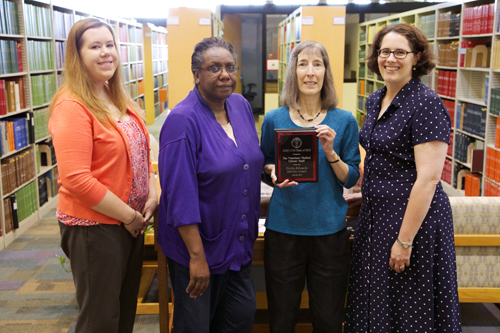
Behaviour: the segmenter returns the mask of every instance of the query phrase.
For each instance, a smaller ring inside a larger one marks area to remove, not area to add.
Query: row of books
[[[66,46],[65,42],[62,42],[56,41],[55,44],[56,65],[56,68],[59,69],[63,69],[64,67],[65,52]]]
[[[41,139],[49,136],[50,134],[48,130],[48,121],[49,109],[47,108],[43,108],[41,109],[36,109],[33,111],[34,131],[34,140],[37,141]]]
[[[38,182],[39,202],[40,206],[42,206],[51,198],[55,196],[58,192],[60,187],[57,181],[58,177],[58,170],[56,166],[55,168],[51,170],[42,176],[38,178]]]
[[[26,35],[30,36],[47,37],[52,37],[52,26],[51,11],[49,7],[43,7],[25,3],[24,8],[25,19],[24,24],[26,32]]]
[[[127,45],[120,45],[119,47],[120,59],[122,63],[128,63],[129,59],[128,54],[128,49]]]
[[[493,53],[491,65],[492,69],[497,70],[499,70],[500,68],[500,40],[495,40],[494,43]]]
[[[52,42],[48,41],[44,41],[28,40],[28,59],[30,71],[35,71],[50,70],[54,69],[54,58],[53,51]]]
[[[461,14],[459,13],[448,11],[449,12],[440,13],[438,17],[438,32],[437,37],[450,37],[459,36],[460,30],[460,20]]]
[[[143,53],[142,46],[134,45],[130,45],[128,46],[124,46],[127,47],[129,53],[129,57],[128,58],[130,62],[141,61],[143,60]]]
[[[153,46],[152,49],[152,59],[154,60],[163,59],[168,57],[168,48],[165,44],[164,46]]]
[[[490,53],[491,48],[488,46],[488,42],[484,40],[469,40],[463,41],[461,43],[459,66],[467,68],[485,68],[490,66]]]
[[[34,107],[43,105],[49,103],[56,91],[56,78],[54,74],[44,74],[40,75],[31,75],[31,88],[33,105]]]
[[[485,138],[487,107],[469,103],[458,102],[456,107],[455,118],[455,128],[480,137]]]
[[[454,158],[463,163],[468,163],[468,155],[470,157],[470,152],[469,154],[470,149],[474,148],[474,143],[475,139],[472,138],[465,134],[459,132],[455,132],[454,141]]]
[[[484,182],[484,196],[499,197],[500,197],[500,184],[494,182],[488,179],[485,179]]]
[[[365,106],[365,98],[362,96],[358,96],[357,105],[357,109],[360,110],[364,110]],[[359,125],[359,120],[358,123]]]
[[[164,72],[166,72],[168,69],[168,64],[167,60],[163,60],[159,61],[156,61],[152,63],[153,74],[158,74]]]
[[[457,73],[456,71],[442,70],[435,70],[435,78],[434,76],[435,84],[435,91],[440,95],[447,96],[452,98],[456,97],[456,93]]]
[[[454,134],[452,130],[450,133],[450,144],[448,146],[447,153],[447,157],[448,155],[451,159],[453,155],[453,144]]]
[[[0,79],[0,115],[6,115],[13,112],[19,111],[27,107],[25,92],[25,77],[17,77],[19,78],[5,79]]]
[[[21,41],[9,40],[4,39],[0,39],[0,74],[9,74],[21,72],[24,70],[22,54],[22,46]]]
[[[500,150],[491,148],[492,147],[487,147],[486,162],[486,171],[485,176],[490,179],[496,181],[494,182],[500,183]]]
[[[424,34],[427,38],[434,38],[435,30],[435,19],[436,15],[434,14],[430,14],[432,15],[426,15],[421,17],[421,20],[420,29]]]
[[[4,120],[0,121],[0,150],[2,156],[9,153],[20,149],[27,146],[30,142],[28,131],[29,131],[27,120],[25,117],[19,117],[17,118],[6,118],[9,120]]]
[[[452,179],[452,164],[451,160],[447,159],[445,159],[444,165],[441,177],[442,180],[451,185]]]
[[[8,197],[4,199],[4,203],[5,223],[10,225],[10,229],[5,231],[8,233],[10,230],[15,229],[19,228],[19,224],[34,213],[38,208],[37,203],[36,182],[33,181]]]
[[[496,118],[495,136],[495,148],[500,149],[500,118]]]
[[[138,81],[134,81],[134,82],[125,83],[125,89],[129,95],[133,98],[135,98],[139,96],[139,85]]]
[[[444,105],[450,115],[451,121],[451,126],[454,126],[455,122],[454,120],[455,118],[455,102],[454,100],[442,99]]]
[[[465,177],[465,189],[464,187],[465,192],[465,196],[480,196],[481,194],[481,176],[477,174],[466,174]]]
[[[362,66],[360,66],[358,70],[358,76],[361,77],[365,77],[366,73],[366,66],[364,65]]]
[[[151,34],[152,45],[158,44],[156,45],[167,45],[167,39],[166,30],[165,33],[155,32],[157,31],[152,31]]]
[[[439,66],[456,67],[458,62],[458,57],[459,41],[452,41],[450,42],[442,43],[438,43],[438,54],[437,58]]]
[[[492,88],[491,91],[490,111],[490,114],[496,115],[500,115],[500,88]]]
[[[358,52],[358,55],[359,61],[363,61],[366,57],[366,49],[362,48],[364,49],[360,49]]]
[[[21,34],[19,25],[18,12],[18,3],[13,1],[4,0],[0,0],[0,34],[12,34],[17,35]]]
[[[35,176],[35,169],[33,161],[34,159],[34,151],[32,146],[30,148],[1,160],[2,193],[5,195],[12,192],[17,188],[32,180]]]
[[[68,35],[70,30],[74,23],[74,19],[72,13],[61,12],[54,9],[53,14],[54,34],[55,38],[57,38],[66,39]]]
[[[487,34],[493,32],[494,15],[494,3],[485,4],[473,7],[465,7],[463,14],[463,24],[462,35],[468,35]]]
[[[131,64],[130,67],[130,79],[134,80],[144,78],[144,63],[138,63],[136,64]]]

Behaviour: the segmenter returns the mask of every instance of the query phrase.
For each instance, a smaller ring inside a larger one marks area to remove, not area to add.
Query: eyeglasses
[[[201,68],[197,68],[199,69],[208,71],[210,74],[215,75],[219,75],[221,74],[223,69],[225,69],[228,74],[233,74],[237,72],[239,68],[238,66],[230,66],[224,67],[212,66],[205,69]]]
[[[379,49],[378,52],[379,57],[384,58],[389,58],[391,54],[392,53],[396,59],[405,59],[409,53],[416,53],[414,52],[410,52],[403,50],[399,49],[392,51],[389,49]]]

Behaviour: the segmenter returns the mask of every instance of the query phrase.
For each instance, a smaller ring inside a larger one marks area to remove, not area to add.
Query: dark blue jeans
[[[256,294],[250,270],[251,263],[242,266],[240,271],[229,271],[223,274],[211,274],[208,288],[202,295],[195,298],[190,298],[186,290],[190,280],[189,268],[168,258],[169,272],[172,284],[174,296],[174,304],[173,325],[175,333],[241,333],[252,332],[256,306]]]

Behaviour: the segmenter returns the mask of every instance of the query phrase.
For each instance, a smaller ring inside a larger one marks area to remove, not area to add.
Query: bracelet
[[[336,163],[340,161],[340,158],[336,159],[338,160],[331,162],[333,161],[327,161],[331,164],[332,164]]]
[[[137,211],[135,209],[134,212],[134,217],[132,221],[130,223],[126,223],[122,222],[124,225],[128,225],[132,224],[135,220],[137,215]]]

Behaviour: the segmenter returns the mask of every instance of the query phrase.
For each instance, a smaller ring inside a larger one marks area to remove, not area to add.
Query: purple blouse
[[[260,215],[260,181],[264,158],[260,149],[252,111],[248,102],[240,94],[232,94],[226,101],[227,112],[238,147],[235,144],[216,120],[214,115],[195,87],[182,102],[176,105],[167,118],[160,133],[159,174],[162,191],[159,208],[158,240],[166,256],[183,265],[189,266],[190,255],[176,227],[198,224],[208,264],[212,274],[220,274],[232,270],[239,271],[241,266],[251,261],[253,256],[253,245],[258,233],[258,219]]]

